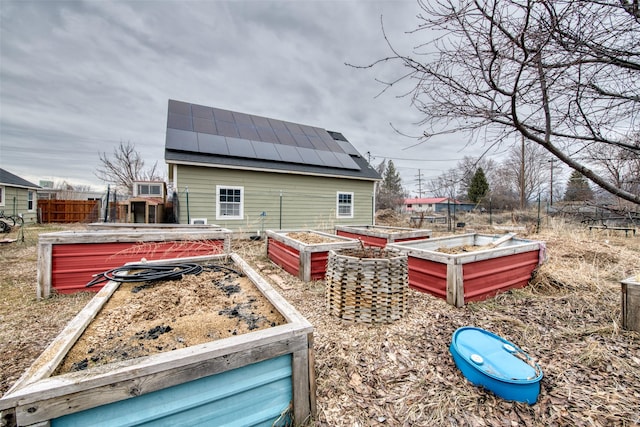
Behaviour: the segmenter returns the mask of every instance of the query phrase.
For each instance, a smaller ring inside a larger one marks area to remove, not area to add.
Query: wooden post
[[[631,278],[621,281],[622,289],[622,325],[624,329],[640,332],[640,281],[636,281]]]
[[[462,264],[447,264],[447,281],[446,285],[447,299],[448,303],[456,307],[460,307],[464,306],[464,297],[463,270]]]
[[[37,299],[47,298],[50,296],[52,272],[52,243],[43,244],[38,244],[37,274],[37,278],[36,293]]]

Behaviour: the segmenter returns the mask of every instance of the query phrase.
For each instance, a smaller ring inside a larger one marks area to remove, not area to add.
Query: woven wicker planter
[[[368,248],[364,250],[353,250],[329,251],[326,275],[326,295],[327,305],[330,313],[344,320],[356,322],[377,323],[389,323],[399,319],[405,314],[408,289],[408,264],[406,255],[378,248]]]

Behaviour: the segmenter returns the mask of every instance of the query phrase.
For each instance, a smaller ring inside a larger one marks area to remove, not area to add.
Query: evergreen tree
[[[482,168],[480,166],[476,171],[472,178],[468,191],[468,198],[472,203],[477,204],[483,200],[485,196],[489,193],[489,185],[487,181],[486,177]]]
[[[593,192],[589,185],[589,184],[585,177],[578,171],[574,170],[571,175],[568,181],[564,198],[565,201],[585,201],[593,199]]]
[[[404,190],[402,187],[401,178],[391,159],[386,164],[382,173],[383,179],[378,186],[376,197],[377,201],[377,209],[395,209],[402,205],[405,194]]]

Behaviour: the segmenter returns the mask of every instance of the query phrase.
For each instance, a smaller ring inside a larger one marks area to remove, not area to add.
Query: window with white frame
[[[33,211],[34,209],[34,191],[28,191],[27,202],[27,210],[29,211]]]
[[[5,204],[5,188],[4,186],[0,186],[0,206],[4,206]]]
[[[242,187],[217,185],[216,188],[216,220],[224,220],[243,219],[244,188]]]
[[[352,192],[337,192],[337,206],[336,208],[337,218],[353,218],[353,197],[354,197]]]

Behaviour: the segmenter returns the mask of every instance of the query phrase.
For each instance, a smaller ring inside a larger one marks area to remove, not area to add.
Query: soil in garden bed
[[[291,232],[285,235],[290,238],[301,242],[305,244],[317,244],[337,242],[341,242],[343,240],[332,238],[328,236],[324,236],[316,233],[310,232]]]
[[[229,270],[205,271],[198,275],[185,275],[181,280],[137,283],[122,283],[67,355],[56,374],[82,370],[91,367],[178,349],[271,327],[286,323],[285,319],[262,294],[248,278]]]

